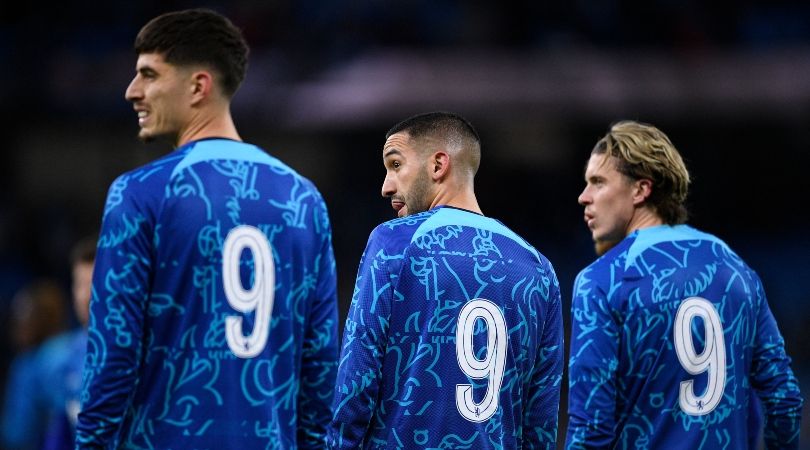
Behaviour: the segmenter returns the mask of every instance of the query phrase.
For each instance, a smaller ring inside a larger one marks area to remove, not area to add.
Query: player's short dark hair
[[[468,120],[458,114],[444,111],[436,111],[415,115],[403,120],[392,127],[386,134],[386,140],[392,135],[401,132],[407,132],[410,138],[416,140],[427,137],[441,139],[449,143],[458,144],[467,154],[466,156],[473,174],[477,171],[480,161],[480,138],[478,132]]]
[[[207,66],[216,71],[220,78],[219,82],[224,94],[229,97],[233,96],[243,81],[246,73],[249,48],[240,30],[227,18],[212,10],[200,8],[166,13],[151,20],[141,29],[136,38],[134,48],[137,54],[150,53],[160,53],[168,63],[181,66],[194,65],[198,64]]]
[[[405,131],[413,138],[419,138],[433,134],[447,134],[451,132],[460,134],[476,142],[480,142],[480,138],[477,132],[471,123],[460,115],[451,112],[439,111],[414,115],[394,125],[386,134],[386,139],[396,133]]]
[[[97,243],[97,236],[93,235],[94,236],[88,236],[81,239],[74,244],[70,252],[69,258],[71,267],[81,263],[94,263],[96,255]]]
[[[666,224],[672,225],[684,223],[689,215],[685,205],[690,181],[690,175],[680,154],[670,140],[661,130],[649,124],[633,121],[620,121],[613,124],[607,134],[599,140],[592,151],[592,154],[607,154],[617,159],[616,170],[632,180],[649,179],[652,183],[652,191],[647,201]]]

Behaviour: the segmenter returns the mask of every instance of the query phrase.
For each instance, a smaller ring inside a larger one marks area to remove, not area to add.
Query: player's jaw
[[[426,211],[430,209],[430,203],[427,198],[425,186],[419,185],[417,183],[411,191],[403,194],[397,194],[391,195],[391,205],[398,217],[405,217],[414,214]]]
[[[402,217],[423,212],[429,210],[432,202],[431,183],[426,171],[418,171],[415,179],[410,183],[405,192],[392,195],[392,206],[397,211],[398,217]]]
[[[592,234],[592,238],[596,255],[600,256],[604,254],[620,242],[624,238],[624,234],[618,224],[611,224],[609,219],[605,224],[600,219],[597,214],[586,207],[584,214],[584,220]]]
[[[137,115],[138,123],[139,127],[138,138],[145,142],[149,142],[161,138],[173,139],[177,133],[177,120],[171,120],[174,113],[161,106],[162,102],[155,105],[138,102],[134,104],[134,109]]]

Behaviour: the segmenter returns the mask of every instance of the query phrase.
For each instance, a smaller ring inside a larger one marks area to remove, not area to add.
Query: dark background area
[[[77,2],[45,8],[36,3],[4,2],[0,7],[0,114],[3,138],[0,172],[0,327],[9,329],[8,303],[18,288],[34,278],[53,277],[69,289],[68,250],[77,239],[97,231],[107,189],[115,176],[172,150],[168,143],[142,144],[137,139],[137,117],[122,95],[134,72],[135,56],[130,46],[141,25],[160,12],[205,5],[226,14],[243,29],[253,50],[247,80],[235,98],[233,113],[242,138],[262,147],[317,183],[330,208],[338,268],[342,320],[351,295],[356,268],[370,230],[394,215],[387,201],[381,198],[383,134],[396,122],[415,113],[441,109],[463,114],[477,127],[483,142],[483,159],[475,187],[484,213],[499,219],[543,252],[556,268],[563,292],[566,329],[570,328],[570,297],[575,274],[595,258],[577,198],[584,184],[582,175],[591,147],[617,119],[633,119],[653,123],[667,133],[684,156],[693,178],[689,200],[690,224],[723,238],[760,274],[805,396],[810,392],[810,288],[802,282],[810,277],[808,178],[810,142],[810,3],[795,1],[741,1],[732,6],[693,1],[501,2],[435,0],[315,1],[156,2]],[[4,335],[0,377],[15,351]],[[810,411],[805,406],[802,448],[810,448]],[[563,440],[566,402],[562,402],[560,436]]]

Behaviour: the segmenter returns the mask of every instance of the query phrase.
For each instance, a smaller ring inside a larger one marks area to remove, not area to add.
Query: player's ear
[[[648,199],[652,192],[652,181],[648,179],[642,179],[634,181],[633,191],[633,201],[634,205],[638,205],[642,203]]]
[[[213,89],[214,80],[210,72],[205,70],[199,70],[193,72],[191,75],[191,79],[190,88],[192,100],[192,105],[197,104],[204,99],[210,96]]]
[[[429,162],[431,166],[431,176],[434,181],[440,180],[448,174],[450,166],[450,158],[448,153],[444,151],[436,151],[431,157]]]

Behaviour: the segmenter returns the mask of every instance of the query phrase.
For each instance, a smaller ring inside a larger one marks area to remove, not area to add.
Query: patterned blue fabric
[[[754,448],[759,432],[759,400],[765,415],[765,440],[769,448],[798,448],[801,398],[780,333],[770,311],[760,278],[724,243],[712,236],[685,225],[652,227],[636,231],[580,273],[574,285],[569,382],[569,421],[566,446],[570,449],[591,448],[650,449],[725,449]]]
[[[549,261],[498,221],[470,212],[448,207],[438,207],[426,212],[390,221],[378,226],[371,234],[360,264],[355,290],[345,326],[329,442],[331,448],[445,448],[472,449],[555,448],[559,394],[563,364],[563,337],[558,280]],[[457,348],[457,329],[468,330],[461,340],[470,339],[471,347]],[[460,314],[469,307],[476,307],[482,316]],[[468,390],[471,385],[472,398],[466,401],[462,391]],[[487,389],[494,392],[487,403]],[[478,364],[481,374],[471,369]]]
[[[189,143],[166,156],[117,178],[110,187],[103,219],[94,274],[88,346],[77,435],[77,447],[120,447],[144,449],[270,449],[321,448],[329,419],[337,364],[336,283],[330,224],[323,199],[312,183],[255,146],[223,139],[209,139]],[[232,233],[258,229],[260,237],[249,240],[258,247],[235,247],[235,259],[223,260],[223,247]],[[255,298],[263,306],[272,297],[272,316],[260,314],[261,308],[234,294],[226,295],[225,282],[235,290],[254,291],[271,284],[274,274],[274,288]],[[267,325],[267,343],[230,345],[233,319],[242,338]],[[269,244],[272,256],[263,257],[257,250],[263,240]],[[256,356],[237,357],[237,353],[261,350]],[[268,273],[254,268],[274,266]]]

